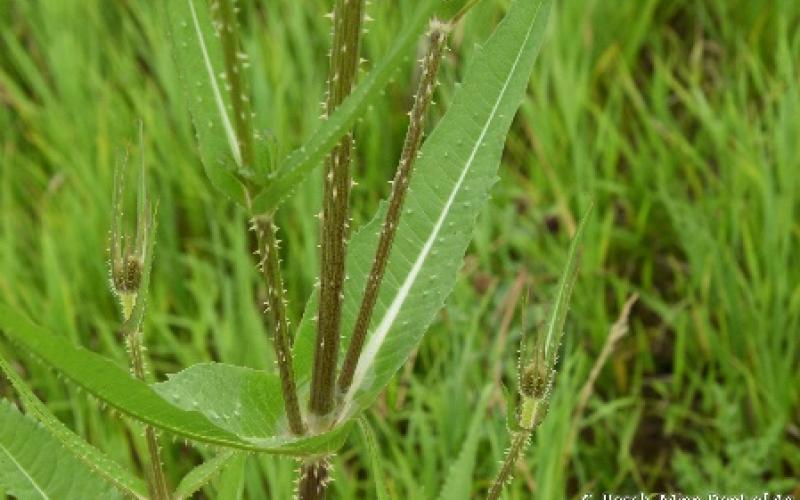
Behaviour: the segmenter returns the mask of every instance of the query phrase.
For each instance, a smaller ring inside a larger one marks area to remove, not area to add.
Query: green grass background
[[[597,208],[588,232],[550,412],[507,494],[509,498],[570,498],[585,493],[655,491],[754,493],[766,491],[800,494],[800,84],[800,2],[788,0],[558,0],[524,103],[508,140],[499,183],[477,229],[457,287],[416,354],[368,417],[376,430],[390,492],[397,498],[434,498],[459,450],[481,391],[498,378],[513,385],[518,345],[543,319],[577,219],[593,198]],[[137,119],[143,120],[151,187],[160,201],[157,256],[146,331],[155,378],[208,359],[271,370],[273,358],[257,300],[264,288],[254,267],[244,213],[215,193],[203,175],[157,3],[140,0],[0,0],[0,297],[59,334],[125,363],[106,266],[113,162],[118,149],[136,141]],[[300,144],[318,124],[329,39],[328,0],[242,0],[257,122],[284,154]],[[357,187],[353,194],[354,226],[364,222],[387,191],[403,138],[414,78],[410,60],[358,129]],[[3,342],[0,351],[11,358],[56,415],[116,459],[139,469],[133,450],[145,456],[142,434]],[[291,312],[296,324],[317,272],[317,219],[321,188],[315,176],[279,211]],[[432,117],[441,116],[473,48],[488,35],[509,2],[484,0],[454,33]],[[502,398],[495,398],[485,416],[471,491],[484,492],[508,443]],[[355,435],[337,461],[332,493],[338,498],[373,497],[369,463],[363,442]],[[294,461],[254,455],[247,460],[247,498],[289,498]],[[364,47],[369,66],[388,48],[414,1],[374,1]],[[626,298],[640,293],[630,318],[631,329],[602,369],[585,413],[573,417],[578,395]],[[211,450],[170,443],[165,457],[172,484]],[[9,384],[0,380],[2,396],[15,398]],[[513,287],[521,273],[522,294]]]

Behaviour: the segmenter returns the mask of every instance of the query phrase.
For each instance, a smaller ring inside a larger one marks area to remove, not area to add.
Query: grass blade
[[[468,432],[456,461],[451,465],[447,477],[437,500],[458,500],[470,498],[470,494],[477,450],[482,428],[481,424],[486,416],[485,411],[491,392],[491,386],[484,390],[469,426]]]
[[[237,500],[241,499],[244,491],[244,479],[246,459],[248,457],[244,454],[237,454],[223,469],[219,478],[219,485],[217,493],[218,497],[224,499]]]
[[[388,500],[390,499],[384,478],[384,469],[379,448],[377,444],[374,432],[369,423],[364,417],[358,419],[359,428],[368,450],[371,468],[371,473],[375,484],[377,500]]]

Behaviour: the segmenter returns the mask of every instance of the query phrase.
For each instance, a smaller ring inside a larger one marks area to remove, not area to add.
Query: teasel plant
[[[331,425],[336,417],[334,405],[347,398],[361,353],[384,273],[414,165],[422,139],[428,109],[432,99],[450,25],[435,19],[430,22],[427,38],[427,54],[420,60],[421,74],[400,159],[392,184],[388,207],[356,322],[338,379],[336,373],[339,352],[340,324],[345,267],[346,235],[349,228],[348,201],[349,188],[352,182],[349,174],[353,143],[352,134],[347,134],[326,161],[325,185],[322,219],[322,259],[320,305],[310,407],[312,418],[323,419],[322,425]],[[338,0],[333,14],[333,45],[326,112],[335,108],[352,87],[358,68],[361,25],[364,18],[364,1]],[[324,458],[303,466],[298,490],[300,498],[323,498],[329,475],[329,462]]]
[[[333,28],[324,118],[307,141],[279,162],[255,128],[247,72],[248,61],[239,36],[240,13],[234,0],[171,0],[164,5],[173,56],[194,130],[200,159],[211,184],[229,200],[240,205],[248,215],[254,242],[255,263],[267,292],[261,307],[267,316],[276,367],[273,372],[217,363],[195,364],[159,383],[149,383],[140,328],[152,260],[155,219],[141,187],[136,237],[122,239],[120,182],[115,189],[111,252],[112,286],[121,301],[133,377],[102,356],[48,333],[15,309],[0,304],[1,333],[117,412],[141,422],[152,431],[150,486],[152,498],[188,498],[218,473],[243,464],[248,452],[293,456],[299,464],[295,495],[304,500],[325,498],[330,488],[332,459],[355,428],[360,429],[369,450],[377,492],[384,498],[386,489],[372,430],[362,415],[416,348],[455,284],[473,228],[496,179],[506,136],[523,97],[544,36],[551,0],[516,0],[485,44],[476,51],[451,101],[434,127],[427,124],[450,31],[476,2],[469,0],[455,16],[446,16],[439,0],[423,0],[370,71],[360,72],[362,38],[369,8],[365,0],[335,0],[331,17]],[[406,135],[388,198],[370,222],[351,232],[349,203],[355,146],[354,127],[380,95],[421,39],[425,45]],[[276,217],[278,208],[319,165],[323,164],[319,282],[298,325],[289,323]],[[519,427],[513,431],[511,450],[495,484],[505,484],[547,402],[559,335],[546,342],[535,359],[522,362]],[[29,412],[95,475],[130,497],[145,498],[140,481],[59,425],[4,361],[0,365],[19,392]],[[157,430],[222,450],[185,476],[170,493],[160,463]],[[457,458],[443,487],[441,499],[463,498],[474,461]],[[470,424],[470,450],[476,446],[480,420]]]
[[[140,122],[139,131],[139,154],[140,158],[139,181],[137,188],[137,203],[135,236],[124,230],[125,181],[127,176],[128,152],[120,153],[115,170],[112,207],[113,212],[110,236],[110,282],[112,291],[119,301],[122,323],[121,334],[125,343],[133,376],[142,381],[147,381],[148,375],[143,329],[143,320],[155,241],[156,211],[148,197],[143,126]],[[161,457],[161,447],[156,429],[146,424],[144,430],[148,455],[146,464],[149,491],[152,498],[159,500],[168,500],[170,495]]]
[[[580,249],[586,224],[592,209],[592,204],[578,226],[568,252],[566,264],[558,283],[554,300],[543,328],[534,338],[532,348],[528,348],[524,342],[519,351],[518,366],[517,394],[507,396],[507,423],[511,436],[511,442],[501,466],[488,491],[487,500],[494,500],[499,498],[505,485],[512,479],[515,467],[529,445],[536,429],[546,416],[555,379],[559,347],[563,337],[568,308],[578,273],[580,258]]]

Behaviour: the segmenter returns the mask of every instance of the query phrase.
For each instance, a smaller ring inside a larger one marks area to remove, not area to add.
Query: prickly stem
[[[274,320],[274,333],[272,337],[281,381],[282,391],[290,429],[296,435],[304,434],[306,430],[299,405],[292,361],[291,344],[284,295],[283,282],[280,267],[279,247],[275,235],[276,228],[269,217],[254,217],[253,224],[256,234],[259,251],[262,257],[259,267],[267,285],[267,306]]]
[[[370,273],[365,286],[361,304],[348,349],[338,381],[339,394],[345,394],[350,387],[367,332],[398,225],[405,197],[422,140],[427,111],[431,103],[440,63],[446,42],[449,26],[437,20],[430,23],[428,52],[422,61],[421,75],[400,160],[394,178],[386,217],[384,222]]]
[[[353,137],[348,133],[334,149],[326,161],[323,196],[323,212],[321,234],[322,251],[321,262],[320,311],[316,341],[309,408],[315,420],[324,420],[333,409],[336,371],[339,351],[339,340],[348,220],[348,203],[351,184],[350,165]],[[356,78],[358,68],[360,41],[364,11],[364,0],[336,0],[333,18],[334,25],[326,110],[329,115],[350,93]],[[324,421],[314,427],[326,427]]]
[[[124,191],[124,179],[127,153],[118,164],[114,177],[113,207],[111,237],[111,277],[112,291],[120,300],[123,324],[122,333],[129,355],[132,373],[136,378],[145,381],[147,376],[145,350],[141,328],[141,321],[147,285],[142,278],[149,275],[154,241],[155,215],[147,196],[145,172],[143,131],[140,123],[140,146],[142,159],[138,191],[137,224],[135,237],[124,234],[122,227],[122,219]],[[154,428],[145,425],[146,442],[149,456],[148,467],[148,485],[151,497],[157,500],[169,500],[170,494],[161,459],[158,438]],[[135,242],[131,248],[130,241]]]
[[[331,416],[335,400],[336,374],[339,351],[341,313],[345,275],[346,242],[349,226],[349,198],[351,186],[350,166],[353,143],[352,134],[347,134],[332,151],[325,163],[323,195],[323,212],[321,224],[321,270],[318,330],[316,337],[309,406],[311,423],[315,431],[327,428],[332,422]],[[350,93],[355,82],[360,61],[360,43],[364,18],[365,0],[336,0],[333,15],[333,40],[331,53],[327,97],[325,110],[328,115],[343,102]],[[324,499],[330,477],[328,457],[321,457],[303,465],[299,485],[298,496],[301,500]]]
[[[291,342],[285,304],[278,243],[275,237],[276,228],[270,216],[254,215],[252,221],[257,240],[258,250],[262,257],[258,265],[268,287],[267,308],[274,320],[273,344],[278,364],[282,390],[290,430],[298,436],[306,431],[298,400],[291,354]],[[238,22],[236,15],[235,0],[218,0],[212,7],[217,20],[218,29],[223,48],[225,64],[225,78],[233,112],[236,137],[242,155],[242,159],[250,174],[256,166],[253,125],[243,76],[245,54],[241,52],[238,39]],[[246,198],[248,206],[252,196],[248,188]]]
[[[148,425],[145,429],[146,441],[149,456],[148,471],[148,480],[151,497],[157,500],[168,500],[170,496],[165,474],[163,468],[158,437],[154,428]],[[138,329],[126,332],[124,327],[123,332],[128,349],[133,375],[140,380],[146,380],[147,374],[145,351],[142,332]],[[123,312],[123,320],[127,324],[133,309],[127,307]]]
[[[159,441],[155,429],[150,426],[146,426],[145,432],[149,456],[149,470],[151,496],[155,499],[160,500],[170,500],[169,489],[163,469],[163,464],[161,460]]]
[[[544,404],[542,400],[535,398],[525,398],[520,410],[519,425],[520,429],[514,432],[511,446],[507,451],[506,456],[500,470],[493,481],[492,485],[487,495],[487,500],[496,500],[500,495],[504,487],[512,478],[515,465],[522,454],[529,444],[533,432],[535,428],[541,420],[542,416],[542,408]]]
[[[330,463],[326,458],[316,460],[302,463],[297,489],[297,498],[301,500],[324,500],[326,497],[327,487],[330,481]]]

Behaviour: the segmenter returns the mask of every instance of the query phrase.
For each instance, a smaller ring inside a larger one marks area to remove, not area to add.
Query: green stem
[[[159,439],[153,426],[145,425],[145,437],[149,455],[148,472],[148,485],[152,498],[159,500],[169,500],[170,496],[169,489],[163,467],[161,456]],[[123,331],[128,348],[132,371],[135,377],[142,381],[146,380],[146,363],[141,329],[137,328],[127,331]],[[123,318],[127,326],[133,307],[128,307],[128,303],[135,303],[135,293],[130,297],[122,296],[123,310]]]
[[[519,458],[527,447],[530,441],[531,436],[539,420],[540,409],[543,403],[541,399],[525,397],[521,408],[519,420],[520,429],[513,433],[512,443],[506,454],[505,458],[500,470],[495,478],[487,495],[487,500],[494,500],[498,499],[504,487],[512,478],[514,468]]]
[[[293,368],[288,320],[286,312],[284,287],[280,265],[279,246],[275,234],[277,229],[269,216],[253,216],[252,223],[257,239],[258,251],[262,256],[259,266],[268,288],[267,307],[273,318],[274,330],[272,337],[279,373],[289,428],[296,435],[304,434],[306,430],[299,404]],[[233,111],[237,139],[245,166],[249,169],[255,168],[254,137],[250,112],[249,101],[244,84],[242,59],[246,56],[239,50],[238,25],[234,0],[218,0],[218,16],[226,70],[225,77]],[[248,192],[247,201],[251,199]]]

